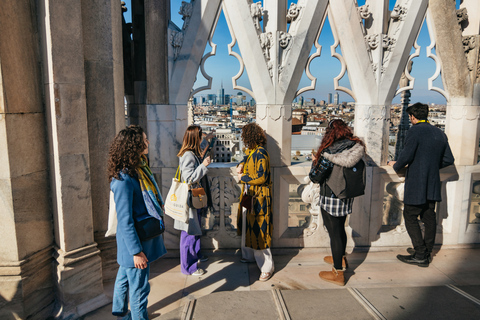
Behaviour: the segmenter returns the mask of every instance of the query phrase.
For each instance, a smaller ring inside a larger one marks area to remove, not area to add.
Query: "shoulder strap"
[[[180,166],[178,166],[175,176],[175,180],[176,178],[177,180],[182,182],[181,177],[181,175]]]

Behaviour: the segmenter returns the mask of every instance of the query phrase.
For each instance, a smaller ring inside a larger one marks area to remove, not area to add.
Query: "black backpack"
[[[329,179],[328,178],[327,183],[334,193],[339,199],[352,198],[363,195],[365,191],[366,167],[365,163],[361,158],[353,167],[349,168],[339,166],[335,164]]]

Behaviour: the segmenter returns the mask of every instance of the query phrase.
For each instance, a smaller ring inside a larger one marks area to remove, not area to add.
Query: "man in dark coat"
[[[417,103],[407,108],[412,127],[407,132],[404,148],[398,157],[397,161],[389,161],[388,165],[392,166],[396,172],[406,167],[404,198],[404,215],[405,225],[415,250],[409,249],[410,255],[396,255],[400,261],[422,267],[428,267],[436,235],[436,222],[435,203],[441,201],[441,185],[439,169],[454,164],[454,159],[446,136],[440,129],[428,123],[428,105]],[[419,215],[425,227],[424,238],[420,228],[418,220]]]

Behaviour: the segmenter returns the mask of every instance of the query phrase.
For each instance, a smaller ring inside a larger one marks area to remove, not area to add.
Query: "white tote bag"
[[[189,189],[188,184],[181,181],[180,173],[178,168],[175,176],[172,180],[172,184],[166,198],[165,205],[165,214],[176,220],[178,220],[187,223],[189,216],[189,208],[187,204],[188,194]]]
[[[108,224],[108,228],[105,237],[114,236],[116,235],[117,223],[117,215],[114,198],[114,194],[110,189],[109,207]]]

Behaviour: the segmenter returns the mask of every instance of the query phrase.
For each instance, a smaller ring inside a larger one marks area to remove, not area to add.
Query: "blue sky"
[[[215,56],[209,58],[205,64],[205,71],[213,77],[212,90],[201,91],[200,95],[211,93],[216,93],[222,82],[225,89],[225,94],[233,94],[237,92],[232,89],[232,83],[231,78],[239,71],[239,63],[237,59],[228,55],[227,45],[232,41],[225,18],[222,12],[212,41],[217,45],[217,52]],[[310,67],[311,74],[317,78],[316,90],[305,92],[302,96],[307,99],[312,98],[319,100],[327,100],[328,93],[334,93],[333,78],[339,74],[341,69],[340,61],[330,56],[330,47],[334,42],[330,26],[327,20],[321,33],[319,43],[322,47],[321,56],[313,60]],[[426,48],[430,43],[428,29],[424,21],[417,43],[421,46],[420,56],[413,59],[413,66],[411,74],[415,79],[415,87],[412,91],[411,102],[419,101],[429,103],[445,104],[445,98],[437,92],[427,90],[427,79],[435,73],[435,62],[431,59],[426,57]],[[178,13],[182,0],[171,0],[171,21],[181,28],[184,22]],[[237,83],[250,89],[247,72],[244,73]],[[194,87],[196,88],[207,83],[199,71]],[[131,21],[131,0],[125,0],[128,10],[125,16],[127,21]],[[353,101],[352,97],[340,91],[340,101]],[[311,83],[304,73],[299,88],[307,86]],[[350,87],[347,73],[340,82],[341,86]],[[443,88],[440,76],[433,84],[438,87]],[[390,10],[395,6],[395,0],[390,0]],[[400,97],[396,96],[392,102],[396,103],[400,102]],[[366,0],[358,0],[358,5],[363,5]],[[288,0],[288,5],[298,1]],[[238,44],[233,49],[239,53]],[[206,53],[212,49],[207,45]],[[460,0],[456,0],[457,6]]]

